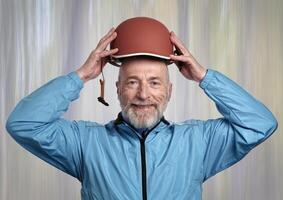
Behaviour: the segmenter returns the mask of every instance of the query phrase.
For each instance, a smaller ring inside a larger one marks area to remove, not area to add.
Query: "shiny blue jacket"
[[[153,129],[148,131],[143,137],[132,127],[125,122],[120,114],[116,120],[111,121],[105,125],[87,121],[69,121],[59,117],[67,110],[70,102],[78,98],[83,85],[82,81],[75,72],[57,78],[49,82],[20,101],[7,120],[6,128],[13,138],[26,149],[52,165],[78,179],[82,183],[81,196],[83,200],[95,199],[100,200],[165,200],[200,200],[202,195],[202,183],[217,173],[229,167],[241,159],[253,148],[269,137],[277,129],[277,121],[268,109],[230,79],[215,70],[208,70],[206,75],[199,85],[215,103],[217,108],[223,117],[218,119],[200,120],[190,120],[180,123],[169,122],[163,118]]]

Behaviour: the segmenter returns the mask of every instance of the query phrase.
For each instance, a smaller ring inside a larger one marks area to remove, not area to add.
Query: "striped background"
[[[5,130],[5,122],[8,115],[19,100],[49,80],[77,69],[85,60],[90,52],[96,45],[101,37],[113,26],[117,26],[120,22],[130,17],[141,16],[153,17],[161,21],[181,38],[191,52],[202,65],[222,72],[237,82],[265,104],[277,117],[279,124],[277,131],[269,140],[255,149],[239,163],[214,177],[204,184],[203,200],[281,200],[283,193],[283,135],[281,126],[283,118],[283,36],[283,0],[163,0],[123,0],[117,1],[103,0],[64,0],[25,0],[0,0],[0,110],[0,200],[47,200],[80,199],[80,183],[69,176],[59,171],[33,156],[14,142]],[[179,73],[175,66],[170,65],[170,73],[173,84],[173,92],[171,101],[165,115],[169,120],[180,121],[190,118],[206,119],[220,117],[214,105],[201,90],[196,83],[185,80]],[[86,84],[79,99],[72,104],[65,117],[71,119],[94,120],[101,123],[105,123],[114,118],[120,109],[116,95],[115,84],[117,77],[117,68],[109,65],[105,68],[106,84],[106,98],[111,106],[107,108],[98,103],[96,99],[99,94],[99,83],[97,79]]]

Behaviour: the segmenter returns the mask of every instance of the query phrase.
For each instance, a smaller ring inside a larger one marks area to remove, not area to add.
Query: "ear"
[[[168,91],[169,92],[168,97],[168,103],[170,101],[172,92],[172,83],[170,81]]]
[[[120,92],[120,82],[118,81],[116,81],[116,89],[118,96]]]

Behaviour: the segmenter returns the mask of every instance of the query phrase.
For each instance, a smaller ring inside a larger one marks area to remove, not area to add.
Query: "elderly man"
[[[174,33],[170,31],[170,41],[179,52],[178,55],[171,54],[169,59],[177,65],[182,75],[189,80],[197,81],[204,91],[215,103],[223,117],[218,119],[200,120],[190,120],[180,123],[169,122],[164,118],[163,114],[170,99],[172,88],[168,72],[167,63],[164,59],[146,55],[136,55],[121,59],[122,64],[120,68],[118,80],[116,84],[118,97],[121,105],[121,112],[116,119],[104,125],[87,121],[69,121],[59,117],[67,110],[71,101],[77,99],[84,83],[98,77],[110,56],[114,56],[120,51],[116,47],[106,51],[107,46],[118,36],[113,27],[100,41],[85,63],[75,72],[56,78],[23,99],[17,106],[10,116],[7,122],[7,130],[17,142],[29,151],[52,165],[78,179],[82,184],[81,199],[117,199],[121,200],[148,199],[187,199],[194,200],[201,199],[202,189],[202,183],[219,172],[229,167],[244,157],[250,150],[270,136],[277,129],[277,121],[268,109],[230,79],[216,71],[202,67],[190,53]]]

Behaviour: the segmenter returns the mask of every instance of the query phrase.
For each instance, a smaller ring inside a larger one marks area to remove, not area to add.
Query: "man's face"
[[[169,81],[169,76],[167,67],[165,63],[158,60],[154,60],[146,58],[136,58],[124,62],[121,68],[119,74],[119,79],[116,84],[117,88],[118,97],[120,102],[121,107],[123,116],[127,120],[136,128],[149,128],[155,125],[161,118],[166,108],[171,95],[172,85]]]

